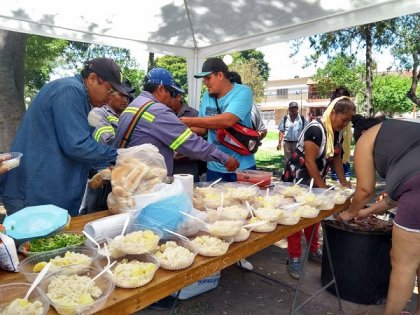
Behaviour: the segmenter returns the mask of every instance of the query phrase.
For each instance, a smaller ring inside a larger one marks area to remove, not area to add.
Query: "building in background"
[[[296,77],[291,79],[267,81],[265,87],[265,100],[259,104],[263,117],[264,121],[269,128],[276,128],[280,122],[280,119],[286,115],[288,110],[288,104],[292,101],[298,102],[300,109],[299,111],[306,119],[311,120],[321,117],[329,103],[329,99],[323,99],[318,97],[316,82],[308,77]]]

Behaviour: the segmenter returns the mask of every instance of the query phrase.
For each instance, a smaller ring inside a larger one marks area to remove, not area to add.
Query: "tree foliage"
[[[259,65],[255,58],[248,60],[234,63],[230,66],[230,70],[238,72],[241,75],[242,83],[248,86],[252,89],[254,96],[254,102],[261,102],[264,98],[264,82],[263,78],[260,73]]]
[[[241,52],[236,52],[232,54],[233,60],[232,66],[239,63],[243,63],[247,61],[254,60],[255,60],[255,65],[257,66],[259,74],[262,77],[263,81],[267,81],[269,77],[270,71],[269,64],[265,61],[264,57],[266,56],[262,52],[255,49],[248,49],[250,50],[239,51]]]
[[[413,104],[406,96],[406,91],[409,89],[411,81],[409,77],[405,77],[401,75],[393,75],[386,74],[375,76],[373,83],[373,104],[374,112],[381,112],[386,115],[391,117],[398,114],[409,112],[412,110]]]
[[[142,85],[145,74],[144,70],[140,70],[136,60],[132,57],[129,49],[120,48],[79,42],[69,41],[68,45],[61,56],[61,65],[64,69],[73,71],[76,74],[83,66],[84,61],[99,57],[105,57],[113,59],[121,68],[123,78],[128,78],[136,89],[136,94],[140,93],[140,86]]]
[[[186,59],[182,57],[167,55],[162,57],[156,58],[155,62],[155,66],[158,67],[164,68],[172,73],[177,83],[179,83],[186,93],[188,93],[187,67]]]
[[[332,92],[338,87],[346,87],[350,92],[352,96],[363,94],[364,84],[364,64],[358,63],[354,58],[343,56],[338,56],[329,61],[324,68],[318,68],[315,75],[311,78],[317,81],[317,90],[321,97],[325,98],[329,98]]]
[[[372,92],[373,70],[375,62],[372,58],[372,50],[380,51],[385,48],[390,48],[393,55],[399,62],[400,66],[407,70],[412,68],[412,84],[407,90],[407,96],[418,105],[420,105],[420,100],[416,94],[418,82],[420,78],[420,73],[419,69],[420,61],[420,13],[388,20],[359,26],[309,37],[310,46],[314,49],[314,53],[307,58],[306,65],[315,64],[320,60],[321,56],[325,56],[330,60],[339,55],[347,56],[356,59],[357,52],[363,48],[365,52],[365,63],[366,67],[365,76],[365,81],[366,87],[364,96],[366,101],[365,112],[370,114]],[[292,55],[296,55],[303,41],[302,39],[294,42],[292,47],[294,50]]]
[[[407,70],[412,69],[412,81],[407,93],[407,96],[418,106],[420,106],[420,98],[417,94],[417,88],[420,77],[420,13],[409,15],[395,19],[393,26],[392,31],[396,39],[392,48],[391,51],[394,57],[395,57],[400,68]]]
[[[50,75],[54,68],[60,65],[58,58],[62,55],[69,42],[65,40],[33,35],[28,35],[26,43],[25,62],[24,79],[25,77],[25,96],[31,98],[35,95],[38,90],[47,82],[49,81]]]

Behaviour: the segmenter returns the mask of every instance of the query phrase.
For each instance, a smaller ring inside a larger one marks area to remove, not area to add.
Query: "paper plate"
[[[63,227],[67,224],[69,215],[67,210],[58,207],[53,205],[42,205],[38,206],[26,207],[11,215],[5,218],[3,224],[6,229],[6,234],[17,240],[29,239],[46,236],[55,231]]]

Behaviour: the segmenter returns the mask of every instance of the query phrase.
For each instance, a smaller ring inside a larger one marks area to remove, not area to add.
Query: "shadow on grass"
[[[260,150],[255,154],[257,169],[260,170],[266,171],[273,172],[273,175],[277,176],[281,176],[283,172],[284,166],[284,155],[283,155],[276,151],[268,150]]]

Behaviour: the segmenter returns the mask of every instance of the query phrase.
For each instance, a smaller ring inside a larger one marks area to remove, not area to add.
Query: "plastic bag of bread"
[[[112,169],[110,179],[111,179],[112,193],[109,194],[107,199],[108,207],[112,213],[120,213],[126,210],[139,209],[133,197],[140,194],[146,194],[152,191],[155,186],[166,181],[167,171],[164,159],[155,146],[151,144],[144,144],[142,145],[122,149],[118,149],[118,156],[114,168]]]

